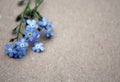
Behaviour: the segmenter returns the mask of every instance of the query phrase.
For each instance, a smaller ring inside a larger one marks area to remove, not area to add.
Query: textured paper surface
[[[40,6],[39,10],[42,15],[50,20],[54,23],[54,27],[55,35],[51,40],[42,39],[41,42],[45,43],[45,50],[43,53],[37,54],[33,52],[29,49],[27,55],[22,59],[18,60],[12,59],[5,55],[4,52],[5,44],[8,43],[9,39],[16,36],[12,35],[11,36],[11,31],[17,24],[14,20],[17,15],[23,10],[25,6],[21,7],[17,7],[17,1],[19,0],[0,0],[0,82],[120,82],[120,0],[44,0],[44,3]],[[33,4],[30,5],[33,7]]]

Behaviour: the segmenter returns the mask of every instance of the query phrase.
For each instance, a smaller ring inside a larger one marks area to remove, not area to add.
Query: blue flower
[[[14,45],[12,44],[10,45],[6,44],[5,55],[6,53],[9,57],[13,57],[16,52],[15,48],[14,50]]]
[[[27,24],[28,24],[26,27],[27,31],[29,29],[37,29],[38,27],[38,25],[37,25],[35,20],[27,20]]]
[[[37,43],[38,42],[41,35],[41,32],[36,32],[36,37],[33,37],[35,38],[31,41],[28,41],[32,44]]]
[[[28,41],[27,43],[25,39],[21,39],[21,41],[17,41],[16,44],[18,46],[22,48],[25,48],[29,46]]]
[[[33,51],[39,53],[43,51],[44,50],[43,43],[35,43],[33,47],[32,48]]]
[[[46,38],[49,38],[53,36],[54,35],[53,28],[52,24],[51,24],[47,25],[47,26],[45,30]]]
[[[27,38],[29,41],[33,41],[35,38],[37,34],[36,33],[33,29],[28,29],[30,30],[25,30],[24,32],[26,40]]]
[[[26,49],[25,48],[17,47],[16,49],[17,53],[13,55],[15,56],[12,57],[16,58],[20,58],[20,59],[24,57],[26,54]]]
[[[43,17],[41,21],[39,23],[40,26],[45,28],[48,24],[49,21],[47,21],[49,20]]]

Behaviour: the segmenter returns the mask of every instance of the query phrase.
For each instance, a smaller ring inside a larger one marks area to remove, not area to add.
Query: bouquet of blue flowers
[[[45,50],[44,49],[43,43],[39,43],[39,39],[41,36],[41,34],[45,34],[45,37],[48,39],[52,37],[54,33],[53,32],[53,27],[52,23],[45,18],[41,16],[37,9],[38,9],[39,5],[44,1],[42,0],[35,0],[35,6],[32,10],[30,7],[30,4],[31,0],[28,0],[28,2],[24,10],[21,14],[17,16],[16,21],[20,21],[20,23],[14,28],[12,32],[13,34],[17,34],[18,35],[14,38],[10,39],[10,42],[15,42],[11,44],[6,44],[5,55],[6,53],[9,57],[14,58],[22,58],[26,55],[27,47],[28,49],[29,45],[32,45],[32,51],[39,53]],[[19,6],[20,5],[24,3],[24,0],[20,0],[19,2]],[[24,26],[24,30],[23,32],[21,31]],[[22,37],[19,36],[22,35]]]

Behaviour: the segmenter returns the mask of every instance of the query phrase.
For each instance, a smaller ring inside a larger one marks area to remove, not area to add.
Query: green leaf
[[[29,6],[26,10],[25,14],[28,16],[29,14],[30,16],[31,10]]]

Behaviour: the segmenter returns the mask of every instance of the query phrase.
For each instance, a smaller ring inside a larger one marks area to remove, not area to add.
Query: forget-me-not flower
[[[32,44],[33,44],[37,42],[38,42],[39,39],[42,33],[40,30],[39,32],[35,32],[36,34],[36,35],[32,41],[28,41]]]
[[[28,41],[27,43],[25,39],[21,39],[21,40],[16,42],[16,45],[22,48],[25,48],[29,46]]]
[[[17,47],[16,50],[17,52],[14,56],[14,58],[20,58],[20,59],[24,57],[26,54],[26,49],[25,48]]]
[[[39,53],[43,51],[44,50],[43,43],[35,43],[33,47],[32,48],[33,51]]]
[[[40,26],[45,28],[48,24],[49,23],[48,19],[47,19],[43,17],[41,21],[39,23]]]
[[[35,20],[27,20],[27,24],[28,24],[26,27],[27,31],[29,29],[37,29],[38,27],[38,25]]]
[[[24,32],[26,40],[27,38],[29,41],[33,41],[35,38],[37,34],[36,33],[33,29],[28,29],[30,30],[25,30]]]
[[[45,30],[46,38],[49,38],[53,36],[54,35],[53,28],[52,24],[51,24],[47,25],[47,26]]]
[[[9,57],[13,57],[16,52],[15,48],[14,50],[14,45],[12,44],[8,45],[10,44],[6,44],[5,55],[6,53]]]

